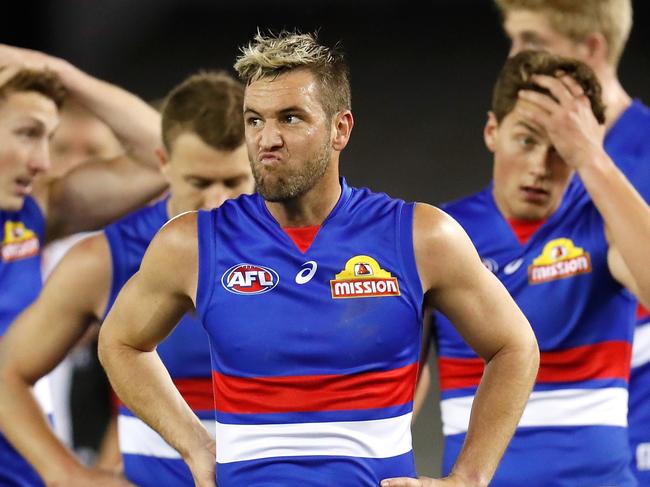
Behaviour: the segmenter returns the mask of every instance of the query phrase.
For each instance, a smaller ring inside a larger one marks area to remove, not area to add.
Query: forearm
[[[465,442],[450,475],[462,478],[467,486],[486,486],[492,477],[505,450],[515,430],[527,401],[538,370],[539,358],[537,347],[533,345],[510,351],[502,348],[487,364],[473,403],[468,430]]]
[[[592,163],[579,170],[580,176],[593,201],[603,218],[609,233],[609,237],[619,252],[636,283],[640,292],[647,301],[650,296],[650,266],[648,266],[648,250],[650,246],[650,208],[621,172],[606,155],[603,154]]]
[[[47,485],[66,485],[66,479],[71,477],[82,467],[71,452],[56,437],[47,421],[32,392],[30,384],[10,372],[3,370],[0,376],[0,429],[16,449],[37,471]]]
[[[214,441],[175,387],[172,380],[155,350],[150,352],[138,350],[100,334],[100,359],[116,393],[129,409],[156,431],[187,460],[197,450],[205,448],[206,444]]]
[[[131,93],[117,86],[93,77],[64,60],[50,57],[46,66],[56,72],[66,87],[71,96],[108,125],[118,138],[127,152],[136,160],[153,168],[157,168],[156,149],[161,148],[161,125],[160,114],[142,99]]]

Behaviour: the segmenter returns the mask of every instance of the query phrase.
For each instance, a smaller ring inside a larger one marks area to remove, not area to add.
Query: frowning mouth
[[[277,163],[281,161],[281,157],[279,153],[275,152],[264,152],[260,154],[258,159],[260,163],[264,164],[265,165]]]
[[[17,194],[24,196],[31,194],[32,188],[32,178],[17,178],[15,181]]]
[[[541,202],[546,200],[550,195],[550,191],[539,187],[531,186],[521,186],[520,190],[525,200],[531,202]]]

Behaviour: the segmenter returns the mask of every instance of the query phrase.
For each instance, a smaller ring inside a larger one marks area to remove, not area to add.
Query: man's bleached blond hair
[[[528,10],[541,13],[547,17],[552,28],[561,34],[575,41],[582,41],[590,34],[596,32],[601,33],[608,43],[608,61],[614,67],[618,66],[621,57],[632,26],[632,9],[631,0],[494,0],[505,19],[509,12],[519,10]]]
[[[264,78],[275,78],[287,72],[300,69],[306,69],[312,73],[320,87],[320,100],[326,115],[330,118],[340,111],[351,109],[351,92],[349,78],[349,70],[342,53],[337,46],[331,48],[320,44],[315,34],[304,34],[293,32],[282,32],[278,34],[263,34],[258,32],[251,43],[241,48],[241,54],[237,59],[234,67],[241,79],[246,85]]]

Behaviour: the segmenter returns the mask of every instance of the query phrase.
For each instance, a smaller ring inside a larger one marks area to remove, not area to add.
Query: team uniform
[[[650,312],[640,307],[634,339],[630,385],[629,418],[630,436],[633,458],[633,469],[641,485],[650,487]]]
[[[413,205],[349,186],[342,180],[342,195],[306,252],[302,252],[272,216],[259,195],[243,196],[209,212],[201,211],[198,216],[199,260],[197,311],[209,335],[216,406],[217,479],[220,486],[303,485],[318,486],[347,485],[376,487],[383,477],[415,476],[410,427],[421,336],[422,290],[416,267],[412,241]]]
[[[29,197],[25,199],[23,208],[17,212],[0,211],[0,236],[1,240],[0,255],[0,340],[16,317],[36,299],[42,286],[40,251],[44,240],[45,221],[42,212],[33,198]],[[31,487],[44,485],[40,478],[30,465],[23,459],[0,432],[0,484],[4,487]],[[46,382],[40,380],[33,390],[48,417],[51,417],[51,402]]]
[[[200,323],[186,314],[172,333],[157,347],[157,351],[181,394],[209,431],[214,431],[214,404],[210,368],[209,348],[206,342],[206,335]],[[120,450],[123,456],[125,477],[140,487],[169,487],[182,485],[193,486],[194,482],[189,469],[178,453],[171,447],[154,431],[124,406],[119,405],[118,432]],[[166,198],[156,204],[139,210],[109,226],[104,231],[111,251],[113,276],[108,308],[112,305],[120,290],[126,282],[139,268],[146,249],[157,232],[168,220]]]
[[[635,333],[630,384],[629,417],[629,430],[633,455],[632,467],[642,486],[650,486],[650,318],[646,310],[639,308],[637,325]],[[650,108],[646,107],[639,100],[635,100],[609,130],[605,139],[605,149],[648,203],[650,201]]]
[[[525,243],[521,243],[496,206],[491,187],[447,206],[445,210],[465,228],[485,263],[503,283],[529,320],[537,337],[541,353],[540,371],[519,425],[491,484],[496,487],[600,486],[613,485],[624,487],[637,485],[630,469],[631,458],[627,427],[628,383],[636,301],[610,274],[607,264],[608,245],[604,233],[604,222],[592,202],[580,198],[581,185],[572,182],[558,209]],[[459,453],[467,430],[471,404],[483,371],[483,361],[477,357],[443,315],[437,313],[435,328],[439,361],[442,421],[445,438],[443,469],[448,474]]]

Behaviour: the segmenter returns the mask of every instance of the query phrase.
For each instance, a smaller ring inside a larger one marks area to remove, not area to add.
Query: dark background
[[[221,68],[230,70],[239,46],[250,40],[258,28],[320,30],[320,39],[329,44],[341,39],[351,65],[353,108],[356,124],[351,142],[342,157],[342,172],[353,185],[367,186],[404,199],[438,203],[478,190],[490,180],[491,160],[482,143],[482,130],[489,104],[492,85],[509,47],[500,27],[498,15],[490,0],[430,0],[425,2],[374,0],[241,0],[235,3],[212,0],[51,0],[20,2],[19,10],[0,16],[0,41],[42,50],[65,58],[92,74],[118,84],[151,101],[163,97],[170,88],[197,69]],[[650,2],[636,0],[634,29],[620,67],[620,76],[629,93],[650,104]],[[439,436],[434,394],[413,433],[420,473],[436,473],[439,467]]]

